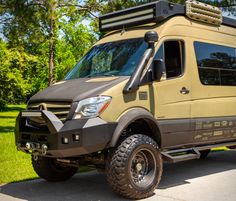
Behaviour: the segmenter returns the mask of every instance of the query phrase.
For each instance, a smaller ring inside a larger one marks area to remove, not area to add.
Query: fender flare
[[[151,113],[146,110],[142,108],[134,108],[130,110],[122,115],[118,122],[118,124],[113,134],[112,138],[110,142],[110,147],[115,147],[124,129],[133,122],[139,119],[143,119],[147,121],[147,122],[154,134],[154,140],[156,140],[158,144],[159,148],[161,145],[161,134],[160,132],[158,123]]]

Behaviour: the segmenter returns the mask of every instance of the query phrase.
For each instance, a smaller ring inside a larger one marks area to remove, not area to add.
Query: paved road
[[[225,152],[211,153],[207,160],[198,160],[188,161],[176,164],[165,164],[164,168],[164,172],[161,183],[158,190],[156,190],[153,196],[147,199],[143,199],[146,201],[236,201],[236,151],[229,151]],[[69,181],[60,183],[50,183],[40,179],[36,180],[4,185],[0,186],[0,201],[20,201],[24,200],[35,201],[103,201],[125,201],[125,200],[112,193],[107,185],[105,181],[104,174],[98,174],[95,170],[94,172],[79,174],[75,176]]]

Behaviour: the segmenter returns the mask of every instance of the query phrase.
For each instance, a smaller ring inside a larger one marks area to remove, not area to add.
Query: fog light
[[[69,139],[67,138],[62,138],[62,142],[65,144],[68,144],[69,143]]]
[[[74,141],[79,141],[80,139],[80,138],[79,134],[75,134],[74,137]]]

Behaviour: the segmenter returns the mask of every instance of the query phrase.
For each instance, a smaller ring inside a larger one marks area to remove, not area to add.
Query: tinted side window
[[[202,83],[202,84],[207,85],[220,85],[220,83],[219,70],[215,69],[201,68],[199,68],[199,76]]]
[[[180,41],[166,41],[159,49],[156,54],[154,58],[155,60],[162,59],[165,63],[166,73],[166,77],[169,78],[173,78],[182,75],[183,71],[183,43]]]
[[[167,78],[176,77],[180,76],[182,73],[182,52],[181,43],[178,41],[168,41],[164,43],[165,60],[166,70],[166,74]]]
[[[234,48],[218,45],[200,42],[195,42],[194,45],[197,61],[199,72],[199,76],[202,83],[202,84],[207,85],[221,85],[232,86],[236,85],[236,49]]]

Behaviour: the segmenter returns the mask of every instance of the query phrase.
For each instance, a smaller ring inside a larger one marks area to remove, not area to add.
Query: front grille
[[[27,108],[29,109],[27,110],[42,110],[42,109],[50,111],[53,113],[63,122],[65,121],[69,113],[71,107],[71,103],[69,102],[41,102],[39,103],[30,103]],[[39,118],[35,118],[30,120],[42,124],[45,122],[41,119]]]

